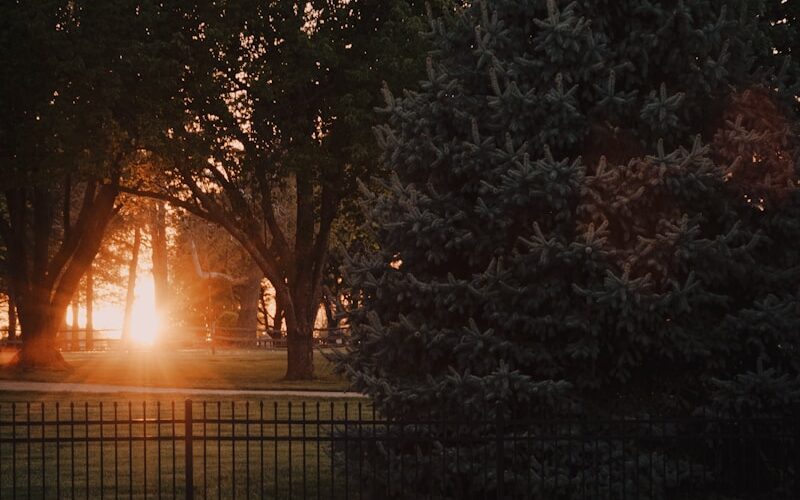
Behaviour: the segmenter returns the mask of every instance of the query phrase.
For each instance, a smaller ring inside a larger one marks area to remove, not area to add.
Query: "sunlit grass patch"
[[[278,389],[313,390],[345,390],[348,385],[344,379],[333,373],[333,367],[318,350],[314,353],[316,379],[309,381],[283,381],[286,370],[286,351],[248,350],[219,350],[213,355],[210,350],[166,350],[155,348],[149,350],[76,353],[64,353],[65,358],[72,368],[66,371],[40,370],[19,372],[0,368],[0,379],[8,379],[47,382],[61,382],[156,387],[194,388],[199,389],[244,389],[255,390]],[[11,357],[7,353],[0,356],[0,363],[6,363]]]

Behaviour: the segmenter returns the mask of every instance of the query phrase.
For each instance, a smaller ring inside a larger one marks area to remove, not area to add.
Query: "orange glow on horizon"
[[[134,302],[131,325],[131,339],[134,344],[147,346],[152,345],[156,342],[161,324],[156,305],[155,296],[155,288],[153,279],[138,280],[135,292],[136,301]],[[123,315],[119,315],[121,320]]]
[[[155,302],[155,286],[150,273],[140,273],[135,290],[135,298],[133,306],[131,322],[131,341],[136,345],[144,347],[153,345],[156,341],[161,327],[161,322]],[[113,302],[103,302],[99,301],[94,304],[93,323],[96,337],[115,339],[121,339],[124,318],[124,304]],[[78,326],[83,330],[86,326],[86,312],[85,305],[81,305],[78,310]],[[66,319],[66,323],[69,329],[73,325],[72,310],[68,309]]]

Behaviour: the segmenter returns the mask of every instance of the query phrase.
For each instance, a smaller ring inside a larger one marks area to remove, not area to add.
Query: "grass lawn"
[[[46,370],[16,371],[3,367],[14,355],[10,352],[0,353],[0,379],[46,382],[55,382],[205,389],[246,389],[345,390],[348,385],[344,379],[334,374],[331,365],[319,351],[315,351],[315,363],[316,379],[311,381],[283,381],[286,368],[286,351],[248,350],[217,350],[216,355],[207,350],[161,350],[155,349],[127,352],[119,351],[81,353],[64,353],[65,358],[72,368],[65,371]]]
[[[158,421],[184,418],[184,398],[180,395],[148,396],[145,404],[141,395],[114,394],[95,396],[86,404],[81,398],[54,394],[0,393],[0,498],[32,496],[38,498],[73,497],[94,498],[118,496],[140,498],[183,496],[186,482],[184,424]],[[285,398],[259,399],[222,397],[204,404],[195,398],[193,406],[193,444],[194,484],[196,497],[287,497],[336,498],[344,496],[345,481],[341,466],[332,466],[330,443],[325,441],[335,426],[327,421],[345,418],[371,420],[370,406],[364,401],[331,401],[308,398],[302,400]],[[288,423],[287,419],[298,420],[303,415],[314,423]],[[359,486],[350,481],[350,495],[357,495]],[[142,441],[144,436],[162,436],[160,441]],[[240,439],[246,436],[258,438],[249,440],[230,440],[232,435]],[[229,423],[233,416],[244,422]],[[291,442],[285,438],[290,435],[298,439]],[[198,422],[205,415],[210,422]],[[358,464],[350,464],[352,472]]]

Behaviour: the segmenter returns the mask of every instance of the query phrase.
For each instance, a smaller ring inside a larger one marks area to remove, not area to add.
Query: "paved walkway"
[[[362,393],[340,391],[268,390],[241,390],[170,388],[114,385],[103,385],[72,383],[58,383],[0,380],[0,392],[8,391],[15,392],[57,392],[80,393],[133,393],[156,394],[202,395],[221,396],[259,396],[270,397],[281,396],[319,398],[366,398]]]

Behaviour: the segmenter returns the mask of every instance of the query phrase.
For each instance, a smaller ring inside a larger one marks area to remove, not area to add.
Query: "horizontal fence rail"
[[[3,403],[0,407],[0,498],[297,498],[310,499],[455,498],[718,499],[800,498],[797,474],[800,464],[799,430],[796,419],[656,418],[600,421],[577,418],[527,419],[437,419],[421,417],[410,422],[383,419],[367,403],[186,401],[164,403]]]
[[[176,341],[182,345],[191,345],[195,347],[260,349],[277,350],[287,349],[287,332],[283,330],[220,327],[210,328],[180,327],[176,330],[184,336]],[[123,350],[129,349],[132,344],[122,341],[122,329],[91,329],[91,340],[87,339],[87,329],[62,330],[57,333],[56,344],[59,350],[73,352]],[[349,327],[337,328],[312,328],[314,348],[329,348],[344,347],[350,344]],[[0,328],[0,348],[19,348],[23,343],[20,335],[9,337],[7,329]],[[170,339],[164,339],[168,341],[175,341]]]

